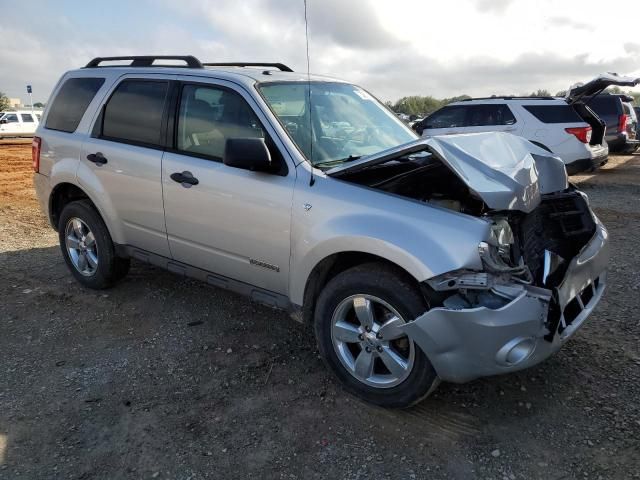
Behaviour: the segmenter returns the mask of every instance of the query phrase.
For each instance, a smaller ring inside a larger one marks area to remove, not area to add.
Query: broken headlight
[[[495,248],[497,256],[508,265],[512,265],[513,261],[512,254],[512,250],[515,239],[514,238],[513,232],[508,222],[504,217],[499,219],[495,220],[491,227],[491,231],[489,240],[489,244]]]

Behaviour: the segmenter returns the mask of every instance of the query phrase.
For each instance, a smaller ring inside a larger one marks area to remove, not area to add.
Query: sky
[[[621,27],[621,7],[608,8],[605,2],[590,0],[348,0],[307,0],[310,72],[333,76],[359,84],[381,99],[394,101],[406,95],[430,95],[440,98],[460,95],[525,94],[543,88],[553,93],[606,72],[640,76],[640,39],[635,28]],[[297,71],[307,71],[303,0],[109,0],[101,2],[82,1],[0,0],[0,39],[0,92],[27,100],[26,85],[33,84],[34,102],[45,102],[59,77],[67,70],[80,67],[96,56],[159,54],[191,54],[204,61],[264,61],[285,63]]]

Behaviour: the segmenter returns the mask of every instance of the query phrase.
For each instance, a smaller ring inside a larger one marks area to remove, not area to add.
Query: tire
[[[319,352],[324,361],[348,391],[369,402],[383,407],[400,408],[411,406],[426,397],[438,385],[438,377],[427,357],[414,342],[405,336],[386,342],[382,333],[390,332],[389,328],[383,329],[380,324],[390,326],[398,314],[401,318],[400,323],[412,320],[426,311],[428,307],[424,298],[413,281],[403,272],[383,264],[369,263],[346,270],[330,280],[319,295],[314,316],[314,325]],[[374,326],[369,333],[365,331],[363,323],[359,322],[356,306],[360,312],[369,312],[371,306],[374,313]],[[397,365],[389,358],[401,358],[407,366],[404,370]],[[359,359],[364,353],[364,369],[358,369]],[[397,331],[387,336],[391,338],[402,334]],[[383,339],[372,338],[377,330]],[[356,332],[355,327],[359,333],[358,340],[352,339]],[[371,372],[363,375],[359,375],[358,371]],[[386,368],[388,363],[392,363],[393,369]],[[371,357],[373,357],[373,367],[369,367]],[[371,351],[371,355],[367,355],[366,347]],[[350,311],[350,301],[354,305]],[[350,341],[342,342],[343,337]]]
[[[128,258],[116,257],[115,248],[105,223],[90,201],[86,200],[79,200],[68,203],[61,212],[58,227],[60,245],[64,259],[70,271],[77,281],[84,286],[93,289],[102,289],[109,288],[128,273],[130,262]]]

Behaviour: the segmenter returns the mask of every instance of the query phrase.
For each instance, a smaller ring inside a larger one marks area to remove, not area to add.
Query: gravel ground
[[[311,328],[293,322],[285,314],[255,305],[241,297],[134,262],[126,280],[107,292],[86,291],[71,279],[57,247],[57,238],[40,213],[31,186],[29,146],[3,142],[0,155],[0,479],[117,479],[126,478],[191,479],[218,478],[354,479],[615,479],[640,478],[640,303],[639,242],[640,156],[613,157],[606,167],[592,175],[572,177],[587,192],[599,216],[610,229],[613,246],[608,292],[589,322],[559,354],[531,370],[460,385],[443,384],[433,396],[408,411],[388,411],[370,406],[347,395],[335,384],[317,356]]]

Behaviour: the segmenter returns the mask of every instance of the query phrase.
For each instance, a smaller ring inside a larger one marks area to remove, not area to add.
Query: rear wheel
[[[65,261],[74,277],[84,286],[95,289],[101,289],[108,288],[127,274],[130,264],[129,259],[120,258],[116,256],[114,246],[107,228],[99,214],[88,200],[79,200],[67,204],[61,212],[58,228],[60,244]]]
[[[426,356],[419,348],[399,327],[428,310],[426,302],[411,280],[401,272],[385,265],[372,263],[352,268],[334,277],[324,288],[318,299],[315,314],[315,327],[319,350],[326,363],[349,391],[372,403],[387,407],[407,407],[421,400],[435,387],[437,380],[436,373]]]

